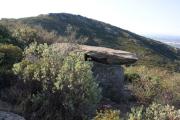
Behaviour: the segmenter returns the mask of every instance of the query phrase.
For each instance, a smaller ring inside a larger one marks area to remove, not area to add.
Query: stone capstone
[[[120,50],[110,49],[112,48],[99,47],[83,45],[81,45],[80,44],[79,49],[85,52],[85,56],[86,60],[99,62],[100,63],[104,64],[117,65],[130,64],[135,63],[138,59],[136,55],[132,53]]]
[[[120,50],[117,50],[109,48],[93,46],[84,45],[80,45],[69,43],[59,43],[54,45],[55,47],[56,45],[60,52],[64,52],[63,53],[69,50],[73,50],[81,52],[84,52],[85,60],[98,62],[99,63],[112,65],[116,65],[131,64],[135,63],[138,59],[136,55],[132,53]]]

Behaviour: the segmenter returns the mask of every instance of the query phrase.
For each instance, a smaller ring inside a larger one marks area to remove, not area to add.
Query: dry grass
[[[133,80],[132,81],[133,88],[132,90],[136,96],[145,102],[147,102],[146,99],[147,96],[149,101],[150,102],[155,101],[166,104],[171,104],[177,107],[178,109],[180,106],[179,107],[180,99],[180,73],[169,72],[169,71],[159,68],[150,68],[143,66],[137,66],[133,67],[130,67],[126,68],[125,74],[133,75],[135,74],[140,76]],[[154,97],[153,99],[151,98]]]

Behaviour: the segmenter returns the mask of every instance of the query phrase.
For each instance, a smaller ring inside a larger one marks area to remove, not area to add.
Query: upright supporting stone
[[[103,97],[110,98],[111,100],[119,102],[121,99],[122,101],[122,96],[123,96],[122,94],[124,78],[124,72],[123,68],[119,65],[108,65],[95,62],[93,62],[94,65],[92,70],[95,77],[99,82],[101,87],[102,87],[102,93]]]

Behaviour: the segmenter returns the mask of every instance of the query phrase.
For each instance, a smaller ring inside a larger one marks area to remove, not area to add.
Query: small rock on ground
[[[26,120],[24,118],[16,114],[9,112],[0,111],[0,120]]]

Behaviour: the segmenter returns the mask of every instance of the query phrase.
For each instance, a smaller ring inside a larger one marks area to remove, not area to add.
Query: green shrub
[[[160,78],[158,76],[154,76],[154,75],[147,73],[150,72],[147,68],[143,67],[140,67],[135,69],[138,69],[137,72],[134,70],[135,68],[130,68],[126,71],[129,71],[126,73],[128,77],[132,82],[132,91],[134,95],[135,95],[139,102],[147,104],[148,103],[149,103],[154,100],[154,99],[158,94],[161,90],[162,89],[160,83]]]
[[[23,42],[27,45],[33,42],[44,43],[46,43],[51,44],[56,42],[54,41],[57,41],[61,38],[55,33],[57,32],[52,31],[50,32],[46,30],[39,26],[37,26],[33,27],[26,24],[20,23],[16,23],[18,24],[14,25],[12,32],[12,36],[18,40],[19,41]]]
[[[54,119],[52,120],[61,119],[66,119],[71,120],[78,119],[76,120],[86,119],[90,118],[95,111],[97,103],[99,102],[101,97],[100,92],[98,85],[93,77],[91,69],[92,65],[90,62],[84,61],[84,57],[82,53],[78,53],[70,52],[66,55],[61,54],[61,53],[55,46],[39,45],[35,43],[25,50],[25,57],[23,61],[17,64],[15,64],[13,69],[14,73],[18,75],[23,80],[25,84],[29,83],[31,81],[36,81],[40,82],[42,87],[42,92],[41,90],[36,93],[33,92],[33,96],[26,100],[24,112],[25,112],[25,116],[31,119],[41,120]]]
[[[126,73],[125,76],[125,81],[133,83],[132,82],[135,80],[140,79],[140,75],[137,73]]]
[[[21,43],[17,40],[11,36],[11,33],[8,28],[4,25],[1,25],[0,23],[0,44],[12,44],[16,46],[22,47],[22,43]]]
[[[167,71],[160,68],[150,68],[143,66],[137,66],[133,67],[128,67],[125,72],[126,74],[126,80],[131,82],[132,88],[131,90],[132,92],[136,97],[139,101],[139,102],[147,104],[152,103],[150,102],[155,101],[162,104],[168,104],[176,106],[178,109],[180,106],[180,104],[178,104],[180,101],[180,93],[179,95],[180,87],[180,74]]]
[[[4,58],[4,53],[0,53],[0,64],[1,64]]]
[[[2,25],[0,25],[0,39],[4,38],[8,38],[10,35],[10,33],[6,27]]]
[[[0,44],[0,50],[1,56],[0,60],[1,58],[0,62],[1,60],[1,65],[6,65],[10,66],[17,62],[21,60],[22,56],[22,50],[18,47],[11,44]]]
[[[158,103],[154,103],[152,104],[148,107],[147,108],[141,107],[133,108],[130,114],[129,115],[128,120],[179,120],[180,118],[180,110],[176,110],[173,106],[166,105],[156,104]]]
[[[180,91],[179,93],[180,89],[180,73],[172,73],[170,74],[166,74],[164,77],[164,78],[161,83],[163,87],[163,90],[161,94],[160,95],[160,99],[158,100],[160,104],[161,103],[168,104],[176,106],[176,108],[180,108]]]
[[[146,107],[145,117],[146,119],[153,120],[179,120],[180,118],[180,110],[175,110],[174,106],[171,106],[167,105],[163,106],[160,104],[152,103],[154,104],[150,105],[147,109]]]
[[[128,118],[128,120],[143,120],[143,106],[135,108],[131,108],[131,113],[129,113]]]
[[[4,89],[5,88],[9,87],[15,83],[16,76],[13,73],[11,69],[14,63],[15,63],[21,60],[22,56],[22,51],[19,47],[9,44],[0,44],[0,90]]]
[[[117,110],[105,109],[106,110],[102,110],[98,112],[97,113],[93,120],[121,120],[120,117],[120,111]]]
[[[158,94],[161,90],[161,86],[159,85],[159,81],[155,80],[157,79],[149,78],[142,78],[140,79],[139,79],[135,81],[133,81],[133,92],[136,97],[137,97],[139,102],[146,104],[146,103],[150,103]]]

